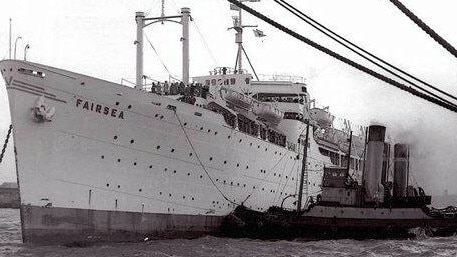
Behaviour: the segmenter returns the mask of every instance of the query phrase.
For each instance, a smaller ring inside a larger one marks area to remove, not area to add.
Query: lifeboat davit
[[[281,111],[272,103],[255,102],[253,105],[253,109],[252,110],[254,114],[255,114],[266,121],[270,122],[274,124],[280,124],[278,123],[282,120],[283,114],[283,112]]]
[[[318,108],[314,108],[310,110],[310,116],[312,120],[316,121],[319,127],[326,128],[331,126],[332,125],[335,118],[335,117],[328,112],[328,108],[324,108],[322,109]]]
[[[223,99],[233,104],[238,107],[244,108],[245,109],[249,109],[252,107],[252,103],[253,99],[250,97],[243,94],[227,88],[223,87],[220,90],[221,96]]]

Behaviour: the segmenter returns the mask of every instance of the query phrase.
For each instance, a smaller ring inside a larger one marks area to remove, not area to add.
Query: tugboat
[[[351,176],[348,168],[340,167],[324,167],[323,184],[322,193],[318,195],[316,199],[309,197],[304,209],[298,206],[296,210],[289,210],[282,207],[272,206],[265,213],[254,212],[242,206],[238,207],[232,215],[226,219],[226,228],[229,233],[259,237],[277,237],[334,238],[387,238],[410,237],[414,228],[418,228],[428,235],[439,236],[453,235],[457,230],[457,208],[451,206],[444,209],[437,209],[429,206],[431,202],[431,196],[427,195],[421,187],[416,188],[408,184],[409,172],[409,145],[400,143],[393,146],[393,158],[391,157],[392,145],[384,141],[386,128],[378,125],[369,126],[366,147],[366,156],[361,183]],[[389,181],[389,166],[393,159],[393,181]]]

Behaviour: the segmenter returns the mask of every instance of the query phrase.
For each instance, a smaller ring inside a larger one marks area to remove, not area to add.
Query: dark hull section
[[[127,242],[144,241],[145,239],[174,238],[193,238],[204,235],[218,233],[223,217],[217,216],[162,214],[140,213],[117,211],[108,211],[51,207],[49,208],[22,205],[21,209],[23,221],[22,228],[22,235],[24,243],[43,244],[61,244],[70,245],[89,244],[93,242]]]
[[[235,237],[246,237],[266,239],[286,239],[301,238],[306,240],[351,238],[356,239],[381,238],[412,238],[416,236],[416,231],[411,230],[418,228],[419,232],[427,234],[429,236],[450,236],[457,233],[457,218],[403,219],[379,219],[345,218],[309,217],[292,212],[277,210],[262,213],[246,209],[242,207],[238,207],[233,214],[226,217],[223,224],[224,231],[225,235]]]

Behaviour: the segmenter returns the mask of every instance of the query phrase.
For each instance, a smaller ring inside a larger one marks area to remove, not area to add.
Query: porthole
[[[115,134],[114,139],[117,140],[118,136],[116,135]]]
[[[217,182],[220,180],[217,178],[216,181]]]
[[[137,164],[137,162],[134,162],[134,166],[138,165]]]
[[[240,164],[238,162],[236,166],[239,167]]]
[[[117,185],[117,188],[120,188],[120,185]]]
[[[226,180],[224,180],[223,183],[226,184]]]
[[[187,122],[186,122],[182,125],[185,126],[187,125]]]
[[[158,151],[160,149],[160,145],[159,144],[156,148]]]
[[[164,171],[167,171],[169,169],[165,168]],[[152,166],[151,165],[151,167],[152,167]]]
[[[232,185],[233,185],[233,182],[229,183]]]
[[[264,188],[262,188],[262,191],[264,191]]]
[[[190,176],[192,174],[188,173],[187,172],[187,176]]]
[[[226,138],[230,139],[232,137],[230,135]]]
[[[150,170],[152,167],[152,165],[150,165],[149,168]]]
[[[267,149],[269,148],[265,148],[265,151],[269,150]]]
[[[174,170],[173,173],[176,173],[178,171]]]
[[[119,104],[119,102],[116,102],[115,105],[118,106]]]
[[[240,144],[242,141],[242,139],[239,139]]]
[[[132,106],[130,105],[129,104],[127,108],[130,109],[131,109]]]
[[[173,194],[169,193],[169,197],[173,196],[171,195]]]
[[[193,198],[192,196],[191,200],[195,200],[194,196]]]
[[[187,197],[183,196],[183,200],[184,199]]]
[[[200,175],[200,179],[204,178],[203,177],[203,175]]]
[[[200,130],[203,130],[203,127],[200,127]]]
[[[133,138],[131,141],[130,139],[130,143],[133,144],[134,142]]]
[[[237,186],[240,186],[240,183],[237,183]]]
[[[252,142],[251,141],[250,146],[252,146]]]
[[[209,160],[212,161],[213,159],[213,157],[210,157]]]
[[[211,129],[208,129],[207,132],[210,133],[211,131]]]
[[[121,162],[121,159],[117,159],[117,162]]]
[[[109,187],[109,183],[107,183],[106,186]]]
[[[246,168],[247,169],[250,167],[247,165]]]
[[[162,195],[162,192],[159,192],[159,195]]]
[[[157,115],[156,113],[154,117],[158,117],[158,113]]]
[[[254,189],[257,187],[253,186],[253,190]]]
[[[227,164],[227,161],[226,160],[222,163]]]
[[[139,192],[142,192],[142,189],[139,189]]]
[[[162,115],[161,114],[160,119],[163,119],[164,116]]]
[[[274,154],[275,154],[276,156],[277,152],[276,150]]]
[[[258,148],[260,148],[260,145],[258,145]]]
[[[193,154],[194,153],[189,153],[189,156],[192,156]]]
[[[216,136],[218,132],[216,131],[214,133]]]
[[[102,154],[101,159],[104,159],[104,155],[103,156]]]
[[[171,149],[171,152],[174,152],[175,150],[176,149]]]

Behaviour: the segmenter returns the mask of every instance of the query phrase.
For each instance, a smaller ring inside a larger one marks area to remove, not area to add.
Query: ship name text
[[[121,110],[98,104],[93,102],[87,101],[80,99],[76,99],[76,107],[84,109],[109,116],[116,117],[114,118],[124,119],[124,112]]]

